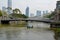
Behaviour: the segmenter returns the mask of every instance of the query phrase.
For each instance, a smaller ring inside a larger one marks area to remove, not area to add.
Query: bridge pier
[[[26,22],[28,22],[27,19]]]
[[[1,24],[9,24],[9,20],[1,20]]]
[[[60,23],[51,23],[50,26],[50,28],[60,28]]]

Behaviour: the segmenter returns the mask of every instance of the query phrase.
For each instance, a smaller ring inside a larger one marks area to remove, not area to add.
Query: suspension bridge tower
[[[53,20],[57,23],[53,23],[52,22],[51,27],[55,28],[54,27],[58,28],[56,27],[60,27],[60,21],[59,23],[60,19],[60,0],[58,0],[56,4],[56,8],[54,12],[55,12],[52,20]]]

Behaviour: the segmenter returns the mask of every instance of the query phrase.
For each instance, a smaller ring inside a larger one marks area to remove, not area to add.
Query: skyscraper
[[[43,13],[42,17],[43,15],[43,17],[47,15],[48,14],[48,10],[44,10]]]
[[[43,14],[45,14],[45,11],[43,11]]]
[[[8,7],[12,7],[12,0],[8,0]]]
[[[32,13],[30,13],[30,17],[34,17],[34,14]]]
[[[7,10],[8,8],[8,14],[11,14],[12,12],[12,0],[8,0],[8,5]]]
[[[46,15],[48,12],[48,10],[46,10]]]
[[[6,7],[2,7],[2,10],[5,11],[6,11]]]
[[[36,16],[41,16],[41,12],[42,11],[38,10],[37,9]]]
[[[26,10],[26,16],[30,17],[29,16],[29,7],[27,7]]]

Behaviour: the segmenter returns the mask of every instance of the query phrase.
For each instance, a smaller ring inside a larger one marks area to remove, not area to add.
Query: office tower
[[[43,16],[45,16],[46,12],[47,11],[41,11],[43,12]]]
[[[41,16],[41,11],[37,10],[36,15],[37,16]]]
[[[45,14],[45,11],[43,11],[43,14]]]
[[[29,7],[27,7],[26,10],[26,16],[30,17],[29,16]]]
[[[12,9],[12,0],[8,0],[8,7],[11,7]]]
[[[47,9],[45,13],[46,13],[47,15],[48,11]]]
[[[43,16],[49,15],[48,14],[48,10],[44,10],[43,13],[42,17]]]
[[[6,11],[6,7],[2,7],[2,10],[5,11]]]
[[[34,14],[32,13],[31,12],[30,17],[34,17]]]
[[[8,0],[8,5],[7,10],[8,8],[8,14],[11,14],[12,12],[12,0]]]

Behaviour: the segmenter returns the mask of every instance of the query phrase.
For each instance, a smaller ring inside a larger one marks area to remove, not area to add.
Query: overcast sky
[[[38,10],[54,10],[56,6],[56,1],[58,0],[12,0],[12,8],[15,9],[13,8],[18,8],[23,12],[21,13],[25,13],[25,10],[27,6],[29,6],[30,12],[31,13],[35,13],[37,9]],[[0,0],[0,10],[2,7],[3,6],[7,7],[7,0]]]

